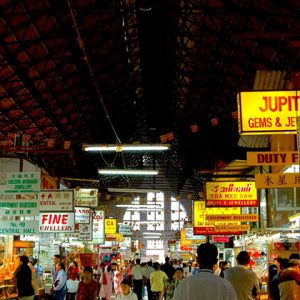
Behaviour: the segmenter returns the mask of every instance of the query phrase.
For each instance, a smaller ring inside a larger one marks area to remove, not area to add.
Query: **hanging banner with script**
[[[27,221],[0,221],[0,234],[3,235],[20,235],[37,234],[38,232],[38,222],[36,221],[31,221],[25,220]]]
[[[56,212],[61,211],[69,211],[73,212],[74,210],[74,191],[72,190],[41,190],[39,198],[40,212],[49,211]]]
[[[297,91],[251,91],[249,92],[242,92],[238,94],[239,131],[241,135],[268,134],[278,134],[291,133],[296,134],[297,128],[297,116],[299,113],[299,107],[298,103],[300,98],[300,93]]]
[[[104,226],[104,220],[105,218],[104,211],[95,211],[93,215],[93,239],[92,243],[95,244],[103,244],[105,243]]]
[[[299,164],[299,158],[298,153],[293,151],[288,151],[290,152],[247,152],[247,164],[251,166],[273,165],[292,165]]]
[[[78,240],[81,241],[92,241],[93,237],[92,230],[92,223],[88,224],[77,224],[79,225],[78,227],[79,233]]]
[[[255,187],[255,182],[245,182],[239,181],[241,182],[206,182],[206,207],[224,207],[228,206],[233,207],[256,206],[258,205],[257,195],[257,191]]]
[[[287,188],[300,187],[300,173],[266,173],[264,174],[255,174],[255,182],[256,188],[260,189],[277,188]]]
[[[80,190],[75,190],[75,206],[84,207],[97,207],[98,205],[98,189],[78,189]]]
[[[84,224],[86,224],[90,223],[91,212],[91,208],[85,207],[75,207],[75,223]]]

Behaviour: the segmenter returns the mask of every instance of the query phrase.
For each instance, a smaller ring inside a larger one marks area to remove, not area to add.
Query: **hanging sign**
[[[206,220],[209,221],[215,222],[216,221],[231,221],[248,222],[257,222],[258,220],[258,214],[248,214],[230,215],[212,215],[206,214]]]
[[[110,219],[105,219],[105,227],[104,225],[105,230],[105,234],[115,234],[117,231],[117,219],[109,218]]]
[[[92,223],[88,223],[90,224],[77,224],[79,225],[78,227],[79,233],[78,240],[81,241],[92,241],[93,237],[92,230]]]
[[[272,188],[287,188],[300,187],[300,173],[266,173],[264,174],[255,174],[255,182],[256,188],[260,189],[265,188],[265,189]]]
[[[98,189],[78,189],[80,190],[75,190],[75,206],[86,207],[97,207],[98,205]]]
[[[13,172],[9,173],[0,173],[0,194],[18,194],[39,193],[40,191],[40,173],[38,172]]]
[[[290,152],[247,152],[247,164],[252,166],[273,165],[292,165],[299,164],[299,158],[298,153],[293,151],[288,151]]]
[[[75,202],[73,201],[74,195],[74,191],[72,190],[41,190],[39,198],[39,202],[40,210],[41,212],[48,211],[56,212],[59,211],[73,211],[74,209],[73,203]]]
[[[249,92],[242,92],[238,94],[239,129],[240,135],[267,134],[278,134],[291,133],[296,134],[297,128],[297,116],[299,113],[299,106],[298,104],[300,97],[299,91],[251,91]]]
[[[86,224],[90,223],[91,209],[92,208],[84,207],[75,207],[75,223]]]
[[[95,211],[92,218],[93,218],[93,239],[92,243],[95,244],[103,244],[105,243],[104,228],[104,211]]]
[[[7,216],[19,217],[24,216],[38,216],[39,214],[39,207],[38,194],[34,193],[30,193],[28,194],[0,194],[0,217]]]
[[[206,182],[206,207],[224,207],[228,206],[233,207],[258,206],[257,193],[254,182],[247,182],[249,181],[244,182],[240,181],[241,182]]]
[[[3,235],[20,235],[37,234],[38,232],[38,222],[36,221],[31,221],[25,220],[27,221],[0,221],[0,234]]]
[[[242,231],[246,231],[250,230],[250,226],[248,225],[228,225],[224,226],[218,225],[216,226],[206,226],[194,227],[194,233],[195,235],[199,234],[204,235],[221,235],[219,234],[226,235],[236,235],[241,234]]]
[[[119,227],[119,233],[123,235],[124,236],[129,236],[133,235],[132,226],[128,225],[120,224]]]
[[[66,232],[66,233],[75,231],[75,218],[74,213],[68,212],[63,213],[53,212],[54,213],[48,212],[50,213],[40,213],[39,218],[39,231],[42,232]]]

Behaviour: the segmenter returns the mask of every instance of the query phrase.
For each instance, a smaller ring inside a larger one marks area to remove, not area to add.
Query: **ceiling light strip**
[[[142,170],[124,169],[99,169],[98,172],[99,174],[104,175],[158,175],[158,171],[156,170]]]
[[[130,151],[134,152],[153,151],[165,151],[170,149],[170,145],[168,144],[123,144],[111,145],[107,145],[103,144],[105,145],[83,145],[83,150],[91,152],[91,151],[100,152],[113,152],[111,151],[119,152],[126,151],[130,152]]]

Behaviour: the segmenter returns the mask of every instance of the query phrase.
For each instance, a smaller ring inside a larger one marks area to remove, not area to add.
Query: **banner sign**
[[[273,165],[292,165],[299,164],[299,160],[298,153],[293,151],[288,151],[290,152],[247,152],[247,164],[252,166]]]
[[[90,223],[91,209],[92,208],[84,207],[75,207],[75,223],[84,224],[86,224]]]
[[[224,207],[228,206],[233,207],[258,206],[257,193],[254,182],[247,182],[249,181],[244,182],[240,181],[241,182],[206,182],[206,207]]]
[[[56,212],[54,213],[48,212],[50,213],[40,213],[39,218],[39,231],[42,232],[64,232],[66,233],[75,231],[75,217],[74,213],[69,212],[61,213]]]
[[[78,240],[81,241],[92,241],[93,237],[92,224],[92,222],[88,224],[78,224],[79,233]]]
[[[255,174],[255,180],[256,188],[260,189],[265,188],[263,189],[274,188],[287,188],[300,187],[300,173],[265,173],[263,174]]]
[[[28,194],[0,194],[0,217],[7,216],[21,217],[22,216],[38,216],[39,214],[39,207],[38,194],[34,193],[30,193]]]
[[[230,215],[210,215],[206,214],[206,220],[214,222],[215,221],[230,221],[249,222],[257,222],[258,220],[258,214],[248,214]]]
[[[78,189],[80,190],[75,190],[75,206],[86,207],[97,207],[98,205],[98,189]]]
[[[74,191],[72,190],[41,190],[39,198],[40,212],[49,211],[49,212],[68,211],[73,212],[74,210],[73,202],[74,196]]]
[[[238,94],[239,129],[240,135],[269,134],[291,133],[296,134],[297,128],[298,102],[299,102],[300,96],[299,92],[295,91],[252,91],[248,92],[242,92]]]
[[[95,244],[103,244],[105,243],[104,228],[104,211],[95,211],[93,215],[93,239],[92,243]]]
[[[124,236],[129,236],[133,235],[132,226],[128,225],[120,224],[119,227],[119,233],[123,235]]]
[[[105,227],[104,225],[105,230],[105,234],[115,234],[117,231],[117,219],[116,219],[108,218],[110,219],[105,219]]]
[[[250,230],[250,226],[248,225],[229,225],[223,226],[219,225],[217,226],[208,226],[194,227],[194,233],[195,235],[199,234],[206,235],[221,235],[219,234],[226,235],[237,235],[242,233],[242,231],[246,231]]]
[[[10,173],[0,173],[0,193],[3,194],[18,194],[39,193],[40,191],[40,173],[38,172],[12,172]]]
[[[220,242],[224,243],[229,242],[229,237],[227,236],[216,235],[212,237],[212,242],[216,243],[220,243]]]
[[[0,234],[3,235],[20,235],[37,234],[38,232],[38,222],[36,221],[29,221],[25,220],[27,221],[0,221]]]

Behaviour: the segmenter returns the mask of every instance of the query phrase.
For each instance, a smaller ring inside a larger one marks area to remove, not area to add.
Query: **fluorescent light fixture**
[[[145,236],[142,238],[147,239],[159,239],[160,237],[161,236],[157,236],[153,235],[154,236]]]
[[[153,204],[154,205],[148,204],[119,204],[121,205],[116,205],[116,207],[131,208],[162,208],[161,206],[156,204],[157,205]]]
[[[144,170],[124,169],[99,169],[98,172],[99,174],[104,175],[158,175],[158,171],[156,170]]]
[[[143,235],[160,235],[163,233],[159,232],[143,232]]]
[[[163,210],[163,208],[158,209],[160,208],[129,208],[126,210],[130,211],[134,211],[147,212],[162,212]]]
[[[108,188],[108,192],[117,193],[159,193],[163,192],[161,190],[149,189],[139,189],[123,188]]]
[[[170,149],[170,145],[168,144],[119,144],[113,145],[109,144],[97,145],[89,145],[84,144],[83,146],[83,150],[86,151],[108,152],[113,152],[111,151],[119,152],[126,151],[130,152],[130,151],[134,152],[155,151],[165,151]]]

